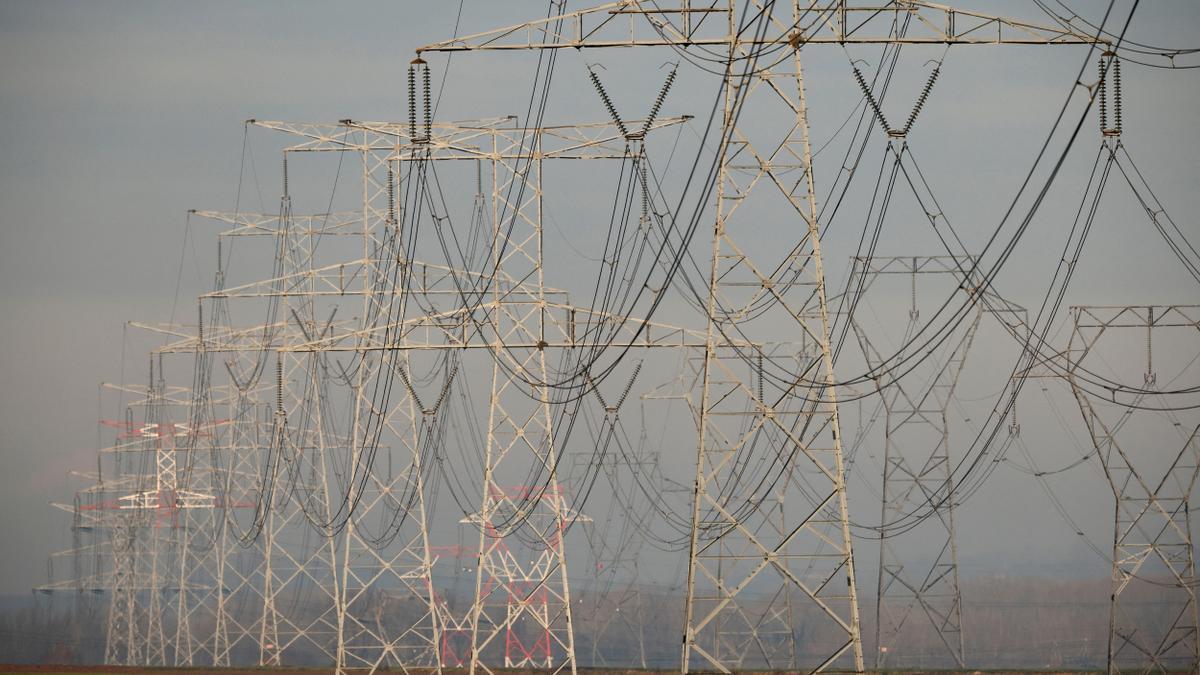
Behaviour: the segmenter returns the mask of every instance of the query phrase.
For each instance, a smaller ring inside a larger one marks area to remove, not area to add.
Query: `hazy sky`
[[[0,383],[0,458],[0,592],[20,593],[45,580],[46,555],[69,545],[68,517],[48,506],[84,484],[66,472],[95,466],[98,382],[120,380],[124,323],[130,320],[164,321],[210,284],[215,228],[193,223],[184,247],[187,208],[233,209],[247,118],[322,121],[404,118],[404,73],[415,46],[453,35],[458,2],[432,2],[51,2],[0,2]],[[955,213],[974,243],[995,226],[1069,90],[1087,48],[953,48],[912,142],[948,213]],[[1105,575],[1106,567],[1059,521],[1034,480],[1003,468],[959,516],[964,570]],[[1160,198],[1185,233],[1200,238],[1194,214],[1200,213],[1200,137],[1195,127],[1200,101],[1199,71],[1161,71],[1126,64],[1126,144]],[[1200,297],[1136,210],[1118,206],[1098,225],[1068,304],[1199,302]],[[622,52],[563,53],[546,122],[604,120],[605,113],[587,83],[584,62],[599,62],[619,107],[645,108],[662,78],[659,64],[673,57]],[[1015,300],[1032,306],[1040,299],[1100,140],[1090,119],[1054,193],[1006,278]],[[529,56],[454,56],[438,113],[444,120],[524,112],[531,72]],[[832,46],[806,61],[814,144],[830,136],[858,98],[845,53]],[[1129,34],[1138,40],[1170,46],[1192,46],[1200,29],[1200,5],[1181,1],[1142,3]],[[1074,514],[1103,547],[1110,537],[1108,488],[1091,469],[1055,479]],[[460,34],[515,22],[544,13],[544,2],[465,1]],[[1066,464],[1075,453],[1065,435],[1044,419],[1029,423],[1030,445],[1051,466]],[[673,93],[663,113],[705,115],[716,89],[694,72]],[[266,142],[256,156],[262,184],[243,199],[273,211],[278,159]],[[924,79],[923,63],[941,49],[908,61],[916,75],[900,76],[892,117],[902,118]],[[998,364],[964,385],[965,395],[982,398],[999,390],[1005,364]],[[1032,2],[955,3],[1044,22]],[[856,232],[833,233],[827,254],[832,275],[843,269]],[[1070,0],[1082,14],[1097,19],[1105,3]],[[818,188],[826,191],[835,166],[823,167],[818,157]],[[126,373],[142,373],[143,353],[128,353]],[[429,59],[439,77],[446,59],[436,55]],[[1125,17],[1129,3],[1118,2],[1113,16]],[[1078,424],[1077,409],[1063,407],[1071,424]],[[852,54],[876,66],[870,51]]]

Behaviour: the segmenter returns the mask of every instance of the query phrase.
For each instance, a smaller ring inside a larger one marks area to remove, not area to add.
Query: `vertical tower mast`
[[[272,436],[265,451],[269,482],[261,488],[271,495],[264,527],[265,549],[263,588],[264,604],[259,626],[260,665],[282,665],[288,649],[311,647],[329,656],[335,656],[338,592],[336,541],[322,532],[311,540],[305,531],[315,523],[329,522],[333,517],[330,465],[333,453],[344,445],[336,440],[320,417],[323,392],[309,381],[315,356],[296,358],[282,350],[288,345],[304,341],[306,332],[312,332],[316,323],[312,296],[315,290],[312,253],[308,234],[299,230],[293,218],[288,166],[290,152],[283,152],[282,192],[276,239],[276,264],[282,276],[270,282],[275,309],[268,320],[279,327],[271,331],[272,341],[257,347],[275,359],[275,406]],[[300,589],[311,583],[316,589],[309,608],[297,609]],[[276,487],[290,484],[290,490],[281,494]]]
[[[545,310],[546,302],[542,256],[542,189],[541,130],[534,129],[520,136],[515,152],[506,160],[493,136],[493,240],[492,263],[499,276],[520,280],[521,292],[533,302],[517,305],[505,301],[511,290],[492,283],[494,308],[489,317],[493,360],[481,508],[471,519],[479,529],[479,562],[476,568],[476,597],[471,619],[472,640],[471,671],[492,669],[485,662],[491,644],[497,640],[541,644],[536,658],[525,649],[514,663],[512,650],[505,648],[504,667],[520,665],[577,672],[563,533],[568,512],[558,482],[551,393],[547,387]],[[525,466],[526,458],[532,459],[533,471],[545,484],[523,485],[504,484],[514,465]],[[514,555],[505,540],[523,528],[530,543],[530,561]],[[522,627],[530,626],[542,636],[521,635]],[[534,344],[534,348],[509,346],[516,344]],[[510,468],[507,474],[501,469],[506,462]]]
[[[437,407],[424,408],[411,384],[412,365],[408,351],[393,350],[376,353],[360,351],[361,364],[352,393],[355,412],[349,459],[356,478],[350,482],[348,518],[342,538],[341,583],[338,622],[338,673],[353,668],[429,668],[440,673],[441,621],[435,603],[420,440],[435,431]],[[384,288],[392,266],[400,264],[399,279],[416,275],[410,260],[416,243],[404,239],[405,227],[396,194],[406,174],[410,191],[428,156],[429,122],[420,128],[415,121],[415,65],[410,71],[410,124],[393,126],[386,133],[344,119],[362,162],[364,264],[362,329],[369,328],[382,317],[400,321],[407,316],[409,297],[391,298]],[[376,384],[399,372],[404,386],[397,386],[396,402],[375,400]],[[415,605],[415,619],[368,621],[371,614],[381,618],[387,609]],[[368,524],[389,522],[388,514],[403,523],[393,531],[372,532]],[[420,288],[395,289],[396,295],[420,293]],[[392,443],[396,445],[397,468],[392,465]],[[396,347],[405,340],[401,336],[385,347]],[[389,606],[392,594],[398,594],[396,605]],[[428,69],[424,80],[428,93]]]
[[[857,672],[864,668],[829,335],[829,323],[814,192],[805,95],[799,49],[775,65],[743,73],[735,64],[751,60],[755,46],[742,41],[750,35],[739,23],[731,1],[728,16],[728,58],[723,125],[727,140],[721,151],[708,295],[708,342],[703,365],[700,422],[682,663],[685,672],[691,669],[695,655],[703,665],[725,671],[731,655],[717,653],[721,638],[715,626],[748,621],[745,606],[758,585],[785,586],[771,601],[783,604],[798,595],[833,634],[818,671],[848,653]],[[796,376],[771,365],[776,355],[740,349],[729,344],[732,336],[745,336],[762,343],[786,343],[791,335],[810,337],[817,348]],[[769,251],[761,207],[774,203],[777,209],[767,216],[784,218],[771,229],[795,244],[782,257]],[[738,122],[744,108],[782,101],[786,116],[742,126]],[[750,6],[767,14],[767,30],[776,33],[801,20],[798,1],[782,16],[754,2]],[[743,481],[742,473],[756,455],[772,458],[762,473]],[[790,505],[783,527],[777,526],[776,499]],[[757,370],[757,386],[744,373]]]

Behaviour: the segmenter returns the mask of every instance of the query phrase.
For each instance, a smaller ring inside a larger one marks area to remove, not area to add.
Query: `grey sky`
[[[123,325],[128,319],[168,320],[179,278],[181,307],[210,283],[215,229],[193,223],[189,248],[183,248],[186,209],[233,209],[246,118],[298,120],[399,119],[405,115],[403,76],[414,46],[452,35],[458,2],[417,2],[0,2],[0,383],[0,454],[5,464],[0,483],[0,592],[23,592],[44,580],[46,555],[69,544],[68,518],[47,505],[50,500],[68,501],[80,483],[65,472],[94,465],[98,382],[120,379]],[[996,222],[1036,152],[1084,57],[1084,47],[1006,49],[953,48],[912,143],[944,206],[977,245]],[[1030,477],[1003,468],[959,516],[964,570],[1106,573],[1105,565],[1074,540]],[[1200,213],[1200,136],[1195,129],[1200,93],[1197,71],[1150,70],[1127,64],[1126,144],[1165,206],[1189,236],[1200,237],[1194,214]],[[1134,209],[1116,206],[1096,231],[1067,304],[1200,301],[1200,296]],[[605,114],[586,81],[583,62],[599,62],[619,107],[637,110],[649,104],[670,52],[639,69],[640,53],[564,53],[547,122],[603,119]],[[1056,190],[1002,282],[1017,301],[1031,306],[1040,299],[1099,140],[1090,119]],[[530,56],[455,55],[439,113],[445,119],[524,113],[530,78]],[[831,48],[806,60],[814,143],[829,137],[859,95],[842,50]],[[1142,3],[1130,35],[1160,45],[1191,46],[1200,30],[1200,7],[1189,1]],[[1108,490],[1093,471],[1076,471],[1055,482],[1090,535],[1103,545],[1109,535]],[[466,0],[461,34],[539,16],[545,3]],[[1045,419],[1027,422],[1030,445],[1050,467],[1065,464],[1074,453],[1062,431]],[[705,115],[715,92],[713,82],[693,74],[672,94],[664,113]],[[269,142],[254,140],[266,211],[274,210],[278,158]],[[841,274],[861,223],[851,220],[846,233],[834,232],[827,252],[831,274]],[[981,397],[998,391],[1006,362],[979,369],[963,396]],[[1040,21],[1038,8],[1027,2],[960,3],[964,6]],[[902,117],[925,77],[922,72],[898,78],[893,117]],[[1091,19],[1103,11],[1102,3],[1072,0]],[[826,191],[833,169],[818,164],[818,188]],[[142,353],[129,353],[126,371],[141,373]],[[859,491],[861,513],[876,513],[868,493]],[[247,180],[243,200],[257,208],[257,192]],[[1037,552],[1008,545],[1026,534]],[[900,254],[906,235],[897,231],[889,243]],[[559,211],[558,219],[569,233],[574,221]],[[1064,405],[1067,420],[1078,425],[1078,412]],[[446,60],[429,58],[438,77]],[[916,68],[941,50],[907,63]],[[1119,1],[1115,15],[1124,17],[1129,4]],[[1053,565],[1027,567],[1040,556]],[[877,167],[878,147],[865,163]]]

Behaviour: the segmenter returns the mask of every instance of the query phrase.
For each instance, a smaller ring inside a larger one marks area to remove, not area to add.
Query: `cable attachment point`
[[[432,116],[430,75],[427,62],[419,56],[410,62],[408,76],[409,135],[414,143],[428,143],[431,137]],[[416,97],[416,81],[419,72],[422,80],[423,100],[423,127],[418,126],[416,111],[417,102]]]
[[[1152,387],[1156,384],[1157,377],[1153,365],[1153,327],[1155,323],[1154,307],[1147,307],[1147,314],[1148,316],[1146,338],[1146,372],[1144,376],[1144,386],[1148,389]]]
[[[911,321],[915,323],[919,318],[919,309],[917,305],[917,294],[916,290],[917,280],[917,261],[914,257],[913,264],[913,272],[911,276],[911,303],[909,313],[910,322]]]
[[[389,162],[387,170],[387,195],[388,199],[387,218],[387,225],[394,225],[397,223],[395,206],[395,183],[394,170]]]
[[[930,74],[909,115],[904,126],[899,129],[895,129],[890,126],[862,73],[856,65],[852,64],[854,76],[878,122],[889,138],[901,139],[906,137],[922,110],[940,74],[941,61],[930,61],[936,65]]]
[[[639,227],[643,229],[647,228],[650,221],[650,192],[647,180],[647,173],[644,161],[638,161],[638,170],[641,193],[641,212],[639,222]]]
[[[676,77],[679,65],[678,62],[663,64],[660,68],[672,64],[672,68],[668,74],[652,107],[642,127],[641,133],[643,137],[650,128],[660,111],[662,105]]]
[[[611,100],[600,81],[594,70],[595,67],[604,68],[601,64],[587,66],[589,77],[593,85],[614,122],[623,136],[628,137],[629,132],[623,121],[618,114]]]
[[[277,351],[276,372],[276,410],[275,412],[278,417],[283,417],[285,414],[283,403],[283,369],[282,354]]]
[[[889,125],[859,68],[855,65],[852,65],[854,76],[870,107],[884,132],[891,136],[892,131]]]
[[[910,114],[902,131],[902,135],[907,135],[924,106],[929,95],[940,74],[940,63],[937,63],[929,77]]]
[[[1113,138],[1118,137],[1122,134],[1122,94],[1120,60],[1116,53],[1111,51],[1106,51],[1101,55],[1098,66],[1099,72],[1099,80],[1097,84],[1097,89],[1101,136]],[[1113,125],[1109,127],[1108,118],[1108,96],[1111,88],[1113,107]]]

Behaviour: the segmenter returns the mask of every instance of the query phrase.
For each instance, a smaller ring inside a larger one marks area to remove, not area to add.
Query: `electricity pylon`
[[[437,667],[437,615],[430,611],[407,624],[412,599],[429,606],[432,594],[422,478],[416,435],[434,421],[437,405],[424,405],[407,377],[401,376],[410,395],[403,396],[380,417],[388,432],[383,445],[362,441],[363,432],[356,428],[355,452],[346,452],[347,443],[314,435],[322,427],[322,405],[302,402],[286,404],[285,416],[302,420],[292,425],[313,428],[303,449],[315,464],[327,455],[352,464],[357,477],[345,499],[354,505],[337,538],[329,535],[320,524],[297,520],[286,531],[316,530],[321,541],[337,541],[337,574],[329,587],[337,596],[337,639],[328,641],[340,667]],[[275,278],[217,290],[202,299],[216,303],[263,298],[284,298],[300,305],[327,297],[362,297],[369,306],[385,300],[375,281],[396,259],[394,252],[376,247],[376,232],[395,226],[396,211],[388,206],[396,187],[379,182],[377,212],[386,215],[369,233],[372,257],[322,267],[310,265]],[[371,335],[360,323],[326,321],[322,326],[300,318],[312,311],[291,311],[291,320],[250,327],[209,326],[203,349],[231,358],[274,350],[279,365],[329,358],[310,345],[345,335],[354,352],[354,335]],[[255,639],[266,650],[282,651],[291,645],[286,641],[275,647],[280,628],[261,630],[272,619],[285,626],[284,637],[308,642],[331,632],[331,620],[320,617],[315,631],[287,609],[271,615],[272,595],[269,572],[272,563],[268,556],[257,576],[231,570],[252,603],[259,594],[265,615]],[[407,291],[425,302],[438,302],[455,294],[455,279],[465,279],[465,273],[415,262],[408,267],[415,281]],[[296,542],[272,547],[270,519],[297,516],[287,505],[293,495],[268,496],[268,508],[284,515],[265,513],[263,528],[264,547],[298,568],[304,577],[314,576],[300,557],[309,549],[295,550]],[[409,350],[367,349],[359,369],[367,383],[386,369],[408,370]],[[285,231],[267,218],[198,212],[202,215],[239,222],[231,233],[243,236],[284,236]],[[365,218],[335,214],[305,217],[308,236],[327,236],[333,229],[345,233]],[[277,400],[293,401],[293,386],[308,392],[329,388],[314,381],[307,386],[291,384],[320,371],[310,366],[290,366]],[[336,140],[320,150],[393,153],[395,140],[373,149],[359,139],[339,147]],[[164,352],[187,352],[199,349],[197,336],[166,344]],[[401,523],[397,530],[372,531],[365,523]],[[385,168],[393,158],[363,163],[388,177]],[[251,417],[244,424],[250,437],[265,425]],[[242,390],[249,386],[249,379],[236,373],[231,365],[230,376]],[[405,608],[405,616],[382,616],[386,606]],[[280,479],[274,477],[256,492],[258,499]],[[359,458],[378,447],[380,462]],[[378,409],[365,395],[357,403],[364,409]],[[329,125],[350,135],[362,133],[343,125]],[[270,458],[260,461],[257,472],[271,468]],[[231,619],[227,625],[242,633],[246,630]],[[371,389],[356,383],[352,395]],[[259,439],[246,445],[271,448]],[[395,352],[383,363],[377,356],[386,352]],[[263,334],[275,336],[264,345]]]
[[[360,143],[338,149],[363,155],[364,209],[359,213],[292,215],[287,175],[288,160],[309,149],[303,143],[284,152],[284,191],[278,215],[193,211],[194,215],[234,225],[220,237],[263,237],[275,246],[274,277],[229,287],[220,269],[215,290],[201,296],[201,316],[210,320],[198,330],[172,332],[181,338],[162,347],[161,352],[195,352],[221,359],[237,396],[231,405],[230,441],[220,452],[225,470],[223,478],[231,502],[254,509],[251,523],[238,522],[229,512],[221,530],[222,578],[216,634],[216,662],[223,665],[252,648],[260,665],[286,663],[291,652],[321,651],[340,667],[432,665],[434,636],[414,639],[407,625],[392,633],[397,620],[382,621],[373,613],[394,585],[420,584],[424,546],[396,548],[395,541],[410,545],[413,522],[419,535],[426,531],[423,509],[409,519],[404,538],[389,534],[390,544],[366,541],[358,532],[357,520],[387,518],[386,509],[413,510],[388,495],[412,494],[412,470],[391,471],[392,462],[360,466],[355,451],[362,447],[338,431],[328,412],[343,402],[327,377],[334,365],[320,353],[289,354],[286,348],[337,332],[362,328],[359,320],[334,321],[336,299],[346,296],[371,306],[379,272],[388,263],[369,257],[322,267],[316,263],[317,241],[333,236],[362,238],[364,253],[387,257],[375,238],[391,224],[384,219],[394,188],[381,178],[377,190],[366,189],[387,163],[377,155],[391,153],[390,144],[374,155]],[[351,492],[343,497],[354,502],[354,519],[332,502],[346,487],[336,469],[351,463],[355,466]],[[266,305],[264,323],[237,326],[233,317],[256,303]],[[350,389],[350,406],[379,365],[363,362]],[[389,413],[383,421],[403,437],[404,423]],[[252,622],[237,608],[248,604],[260,610]],[[402,440],[402,462],[412,448]],[[416,573],[407,563],[416,557]]]
[[[487,326],[493,331],[491,392],[487,428],[481,508],[469,519],[479,530],[479,560],[476,570],[476,598],[472,611],[471,673],[488,668],[483,658],[491,642],[504,635],[504,666],[552,668],[576,670],[575,651],[564,537],[566,523],[573,515],[559,486],[554,423],[545,350],[539,346],[519,348],[514,345],[545,342],[544,311],[546,296],[542,260],[542,162],[529,155],[522,168],[520,156],[510,162],[497,161],[492,173],[494,185],[492,266],[512,278],[527,280],[530,303],[523,307],[502,302],[504,291],[495,283],[491,294],[497,310]],[[533,466],[537,476],[545,476],[545,486],[527,485],[515,489],[503,484],[503,465],[518,465]],[[533,624],[536,656],[518,639],[520,653],[515,660],[511,647],[523,618]],[[529,546],[533,560],[515,556],[506,541],[520,530],[535,542]],[[514,227],[503,235],[504,214],[510,212]],[[532,150],[540,140],[534,133]]]
[[[150,541],[154,537],[162,538],[161,533],[147,533],[147,526],[154,522],[144,509],[132,509],[120,498],[142,494],[157,476],[145,473],[146,440],[138,432],[144,429],[153,433],[157,425],[134,425],[133,409],[148,405],[150,388],[144,386],[102,384],[101,390],[118,390],[134,396],[126,421],[104,424],[122,429],[115,445],[100,448],[96,472],[71,472],[92,484],[78,491],[70,504],[52,503],[56,507],[72,515],[72,548],[51,554],[51,582],[35,589],[38,593],[51,594],[73,592],[78,599],[90,595],[107,595],[111,598],[106,609],[105,662],[114,665],[145,665],[150,624],[147,561]],[[69,578],[54,580],[54,560],[70,558],[71,574]],[[166,395],[181,404],[180,390],[173,388]],[[158,649],[156,656],[165,657],[166,652]],[[141,456],[130,463],[128,455]]]
[[[144,663],[143,636],[147,629],[142,617],[145,611],[144,604],[139,602],[139,577],[136,567],[138,560],[138,531],[142,524],[136,521],[134,516],[130,515],[123,518],[111,528],[113,564],[113,585],[106,632],[105,664],[120,664],[127,665]]]
[[[583,613],[591,642],[591,667],[619,667],[603,647],[606,643],[637,644],[637,655],[622,653],[622,657],[633,658],[638,667],[647,669],[645,626],[645,610],[641,589],[640,556],[654,510],[644,503],[646,495],[661,495],[664,487],[658,450],[646,448],[646,434],[644,425],[636,447],[624,447],[627,432],[621,422],[620,411],[642,366],[639,362],[622,394],[606,397],[598,386],[592,391],[604,414],[597,429],[592,429],[597,446],[585,451],[574,452],[568,482],[573,490],[593,490],[583,484],[585,480],[599,481],[611,496],[604,516],[593,518],[583,524],[593,565],[593,585],[590,593],[581,596],[578,601],[588,609]],[[584,415],[584,424],[592,428],[591,416]]]
[[[881,520],[884,524],[920,508],[941,492],[953,495],[951,446],[948,410],[984,311],[982,303],[966,319],[964,328],[934,357],[905,379],[885,386],[876,381],[885,417]],[[906,628],[914,609],[919,608],[959,668],[965,667],[962,609],[952,497],[945,500],[922,530],[924,552],[905,549],[884,538],[880,538],[875,637],[877,670],[896,654],[903,658]],[[862,279],[859,295],[865,295],[876,280],[910,278],[912,302],[902,343],[913,333],[919,319],[917,296],[918,277],[937,275],[958,283],[976,261],[947,255],[856,258],[853,274]],[[869,369],[880,369],[884,356],[871,340],[872,332],[856,320],[851,324]]]
[[[749,0],[740,14],[733,0],[698,9],[688,0],[667,4],[625,0],[428,45],[417,52],[647,46],[687,48],[716,47],[726,53],[723,126],[707,305],[707,342],[702,377],[697,465],[681,668],[688,672],[694,653],[719,671],[729,669],[715,652],[719,639],[713,630],[725,614],[735,619],[744,611],[739,602],[765,583],[763,572],[790,586],[836,636],[814,670],[836,665],[845,654],[856,672],[864,669],[847,507],[827,305],[800,54],[803,47],[816,44],[1080,44],[1097,40],[1063,27],[1050,28],[927,3],[895,0],[871,7],[856,7],[843,0],[822,6]],[[760,206],[780,197],[796,234],[783,254],[755,240],[763,222]],[[794,342],[798,335],[812,339],[817,351],[793,372],[782,369],[764,345]],[[763,470],[777,477],[774,491],[738,490],[741,470],[756,455],[776,460]],[[738,124],[742,109],[781,104],[784,119]],[[784,512],[795,515],[777,535],[768,535],[776,498],[802,505]],[[746,71],[744,65],[765,47],[791,48],[791,54]],[[740,19],[765,21],[766,32],[748,31]],[[744,350],[730,343],[732,335],[760,346],[755,350]],[[901,36],[895,29],[901,20],[913,27]],[[745,373],[757,371],[757,387]]]
[[[184,390],[166,385],[161,358],[151,361],[151,379],[148,388],[121,387],[122,392],[135,394],[124,420],[101,423],[119,429],[116,445],[101,450],[102,455],[114,455],[117,480],[104,489],[124,486],[114,497],[89,505],[110,535],[111,577],[95,579],[112,591],[106,646],[106,662],[129,665],[191,665],[211,662],[211,645],[199,638],[193,626],[210,624],[215,614],[215,575],[218,562],[211,539],[213,511],[217,500],[211,467],[200,448],[202,437],[211,437],[218,423],[188,417],[186,422],[174,421],[179,409],[186,416],[196,402]],[[134,422],[134,409],[142,410],[141,420]],[[152,473],[141,468],[152,464]]]
[[[325,323],[315,315],[314,235],[293,218],[289,177],[289,153],[283,153],[282,187],[275,236],[274,277],[268,283],[266,324],[279,326],[259,334],[251,352],[243,354],[225,352],[211,328],[232,329],[230,300],[240,295],[226,291],[223,270],[219,268],[215,290],[200,298],[200,317],[210,316],[210,333],[206,338],[202,322],[197,330],[196,351],[210,358],[225,358],[225,370],[232,385],[242,392],[256,388],[274,367],[274,406],[269,432],[259,439],[267,443],[252,450],[263,478],[255,502],[264,505],[259,534],[263,548],[261,579],[262,612],[255,626],[260,665],[283,665],[286,652],[313,649],[335,658],[339,605],[336,543],[319,526],[334,519],[333,465],[346,440],[333,431],[321,414],[325,410],[324,391],[313,379],[319,370],[316,356],[308,359],[285,359],[280,347],[299,341]],[[252,416],[244,424],[256,424],[255,406],[247,400],[239,411]],[[305,588],[312,588],[307,608],[299,604]]]
[[[293,352],[385,352],[407,354],[412,358],[462,350],[490,353],[492,378],[481,509],[466,520],[479,530],[480,544],[471,621],[473,670],[525,662],[555,669],[575,669],[575,654],[562,534],[567,524],[578,519],[558,485],[550,391],[546,384],[545,353],[584,348],[598,334],[607,334],[615,350],[696,347],[704,342],[697,332],[575,306],[565,300],[566,293],[546,286],[543,276],[541,241],[542,162],[558,159],[625,159],[639,152],[641,138],[631,139],[611,123],[572,125],[528,129],[485,124],[429,124],[429,134],[415,133],[405,124],[354,122],[352,128],[390,137],[395,174],[411,181],[420,163],[469,159],[484,163],[491,182],[489,271],[449,269],[414,263],[404,271],[410,283],[406,303],[383,324],[317,339],[288,349]],[[410,396],[432,414],[438,407],[439,391],[422,398],[407,375],[399,375]],[[305,127],[319,145],[341,142],[343,131]],[[683,118],[667,118],[645,123],[646,132],[681,123]],[[532,485],[514,481],[532,468],[545,482]],[[522,625],[533,625],[540,641],[529,640]],[[487,291],[464,297],[463,286]]]
[[[1161,346],[1175,338],[1194,351],[1200,326],[1200,306],[1153,306],[1071,307],[1073,325],[1065,373],[1115,499],[1112,562],[1112,586],[1107,661],[1108,673],[1194,671],[1200,663],[1200,622],[1196,594],[1197,582],[1189,506],[1200,468],[1200,424],[1192,407],[1169,412],[1178,395],[1160,384],[1153,357],[1155,341]],[[1147,590],[1160,590],[1170,597],[1155,619],[1137,613],[1136,602]],[[1128,357],[1131,338],[1145,345],[1145,371],[1139,374]],[[1148,419],[1166,433],[1165,440],[1133,422]],[[1118,404],[1115,387],[1125,387],[1131,400]],[[1117,379],[1111,386],[1097,380],[1098,373]],[[1144,446],[1147,437],[1155,439],[1150,447]]]
[[[222,236],[271,236],[277,240],[277,277],[207,293],[202,299],[220,308],[231,301],[264,298],[281,305],[266,326],[236,329],[228,325],[210,333],[206,350],[230,355],[251,354],[250,367],[238,370],[261,374],[261,352],[274,351],[279,372],[271,442],[266,444],[258,465],[277,473],[280,453],[290,468],[286,476],[274,473],[257,495],[268,495],[262,533],[264,552],[260,581],[237,572],[248,593],[261,593],[264,609],[257,635],[263,663],[280,663],[285,649],[302,642],[326,652],[339,668],[436,666],[437,630],[431,602],[424,494],[415,444],[419,419],[408,397],[380,410],[366,396],[388,362],[364,359],[340,388],[332,384],[327,374],[339,366],[317,351],[288,352],[288,348],[341,331],[361,330],[367,320],[333,321],[337,306],[327,307],[331,300],[345,296],[362,301],[364,318],[385,302],[378,283],[394,255],[380,245],[395,228],[395,184],[387,163],[394,144],[373,145],[361,138],[321,149],[358,154],[362,164],[363,212],[292,216],[286,187],[279,218],[197,212],[204,216],[236,224]],[[316,241],[327,236],[361,237],[365,258],[323,266],[316,264]],[[314,584],[320,604],[314,612],[279,611],[281,597],[295,606],[296,584]],[[384,606],[408,608],[414,595],[426,608],[422,618],[382,616]],[[329,411],[345,403],[354,411],[348,437],[339,433]],[[285,158],[301,156],[311,148],[305,143],[285,149]],[[365,429],[374,422],[390,431],[366,440]],[[244,390],[252,379],[230,368],[230,375]],[[376,534],[365,523],[400,523]],[[352,466],[351,476],[335,476],[330,468]],[[380,449],[387,462],[362,459]],[[278,124],[286,131],[311,128]],[[391,460],[398,449],[399,469]],[[331,308],[328,318],[316,313]]]
[[[111,529],[116,527],[117,496],[131,493],[137,484],[129,478],[102,480],[99,472],[84,472],[72,471],[70,475],[92,482],[87,487],[77,490],[71,503],[52,502],[52,506],[72,516],[72,548],[51,553],[50,566],[50,577],[47,583],[33,589],[39,593],[49,595],[68,592],[81,596],[111,593],[113,589],[113,562]],[[67,559],[71,573],[65,577],[57,574],[56,561]]]
[[[189,211],[189,215],[234,226],[218,236],[219,263],[213,291],[200,296],[198,324],[187,326],[144,326],[171,338],[156,351],[161,354],[192,354],[198,381],[215,390],[213,379],[227,374],[229,396],[218,402],[193,404],[203,416],[205,407],[224,411],[226,433],[209,448],[216,464],[216,485],[222,496],[220,514],[211,528],[217,560],[215,626],[206,640],[211,644],[213,666],[284,663],[288,650],[308,652],[314,649],[334,657],[337,602],[332,544],[311,525],[328,517],[327,457],[340,445],[324,427],[305,425],[308,410],[314,405],[310,363],[300,360],[284,361],[276,356],[280,346],[304,341],[314,325],[316,276],[313,272],[314,239],[343,235],[362,218],[357,214],[293,215],[287,184],[287,163],[285,158],[283,194],[278,214]],[[226,285],[222,250],[238,237],[260,237],[272,244],[275,252],[274,277],[231,288]],[[249,307],[256,323],[237,326],[235,315],[257,301],[267,307]],[[288,433],[285,419],[290,411],[300,420],[296,433]],[[345,327],[349,324],[330,320],[321,326],[327,330]],[[307,602],[300,603],[310,585],[316,586]]]
[[[271,412],[269,406],[261,401],[261,387],[234,388],[229,407],[227,442],[212,448],[221,468],[217,473],[219,488],[224,500],[224,508],[216,529],[216,544],[219,560],[217,583],[217,613],[213,633],[213,666],[220,667],[243,665],[241,654],[253,654],[256,662],[261,652],[255,619],[245,610],[263,605],[263,574],[266,552],[262,539],[256,536],[257,516],[265,488],[260,470],[265,466],[263,448],[269,447]]]

